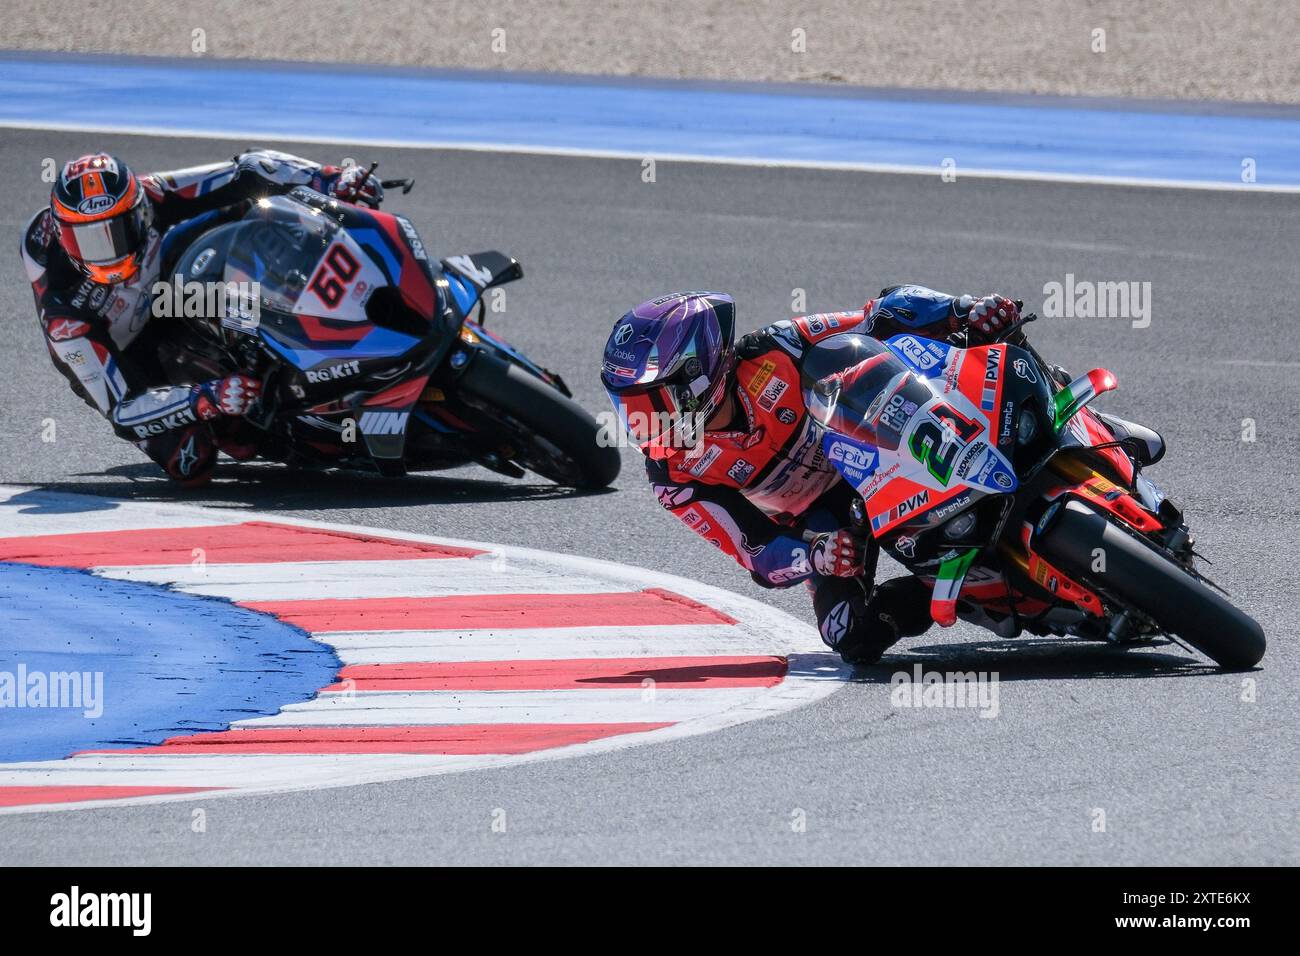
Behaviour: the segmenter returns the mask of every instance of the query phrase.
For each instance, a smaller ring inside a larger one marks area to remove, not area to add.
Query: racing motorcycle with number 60
[[[168,240],[179,251],[163,274],[178,276],[178,285],[223,283],[226,289],[254,289],[255,301],[228,301],[221,314],[202,313],[171,324],[160,345],[160,360],[173,383],[203,381],[239,371],[264,380],[263,395],[246,416],[240,439],[255,447],[257,456],[304,466],[362,468],[390,476],[476,463],[515,478],[530,470],[558,483],[583,488],[605,487],[615,479],[621,462],[616,448],[603,446],[595,419],[575,403],[560,376],[540,366],[484,327],[486,294],[524,275],[518,262],[496,251],[457,256],[433,264],[415,227],[406,217],[347,204],[301,186],[286,195],[260,199],[241,220]]]
[[[803,386],[809,411],[825,426],[824,452],[857,492],[855,526],[932,587],[931,616],[944,627],[962,618],[1008,638],[1020,634],[1067,635],[1124,644],[1169,634],[1230,669],[1251,668],[1266,652],[1260,624],[1231,604],[1199,568],[1193,540],[1182,513],[1140,470],[1164,452],[1155,434],[1139,427],[1114,429],[1086,405],[1117,385],[1114,375],[1100,367],[1072,380],[1043,360],[1023,337],[1022,326],[1036,318],[1030,313],[988,345],[970,348],[905,334],[881,341],[851,332],[824,339],[805,357]]]

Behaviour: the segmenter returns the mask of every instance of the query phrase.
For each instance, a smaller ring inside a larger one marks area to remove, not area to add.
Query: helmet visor
[[[666,458],[677,450],[695,448],[707,420],[716,409],[724,381],[712,383],[703,375],[690,379],[680,374],[669,381],[658,383],[649,389],[622,393],[610,391],[610,397],[620,422],[632,442],[639,450],[653,458]]]
[[[143,245],[147,230],[146,213],[143,202],[138,202],[129,211],[111,218],[94,222],[80,223],[59,222],[60,240],[68,254],[77,260],[92,265],[114,263],[136,253]]]

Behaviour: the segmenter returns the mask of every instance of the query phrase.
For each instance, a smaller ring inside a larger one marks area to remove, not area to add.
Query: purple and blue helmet
[[[729,295],[709,292],[683,292],[663,296],[640,304],[617,321],[605,347],[601,379],[623,426],[637,447],[652,458],[668,458],[678,449],[695,445],[699,430],[723,402],[728,377],[734,365],[735,302]]]

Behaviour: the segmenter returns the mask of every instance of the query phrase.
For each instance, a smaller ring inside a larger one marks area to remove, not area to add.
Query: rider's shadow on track
[[[1159,648],[1179,646],[1169,640],[1123,648],[1099,642],[1087,642],[1075,639],[1031,638],[917,645],[893,650],[874,666],[855,668],[849,680],[858,683],[889,684],[896,673],[905,672],[912,677],[915,666],[920,665],[922,672],[997,672],[999,681],[1085,679],[1134,679],[1220,675],[1224,672],[1216,666],[1185,651],[1177,654],[1161,653]]]
[[[320,471],[292,469],[276,464],[242,464],[223,461],[212,483],[197,489],[183,489],[162,475],[153,463],[133,463],[75,476],[80,479],[41,483],[43,489],[122,498],[127,500],[204,504],[218,503],[268,509],[349,509],[415,507],[426,505],[496,503],[574,499],[613,492],[612,488],[585,490],[561,487],[537,478],[537,483],[507,478],[470,478],[447,472],[388,478],[366,472],[339,470]]]

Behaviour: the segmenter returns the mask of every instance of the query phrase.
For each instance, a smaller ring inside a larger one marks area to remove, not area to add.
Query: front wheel
[[[512,461],[561,485],[590,489],[606,487],[616,479],[622,463],[617,447],[600,444],[601,429],[593,417],[575,402],[525,370],[489,352],[480,352],[461,376],[457,387],[462,399],[495,421],[504,434]]]
[[[1161,629],[1182,639],[1225,668],[1237,671],[1255,666],[1265,654],[1266,642],[1261,625],[1203,582],[1192,576],[1165,552],[1131,534],[1077,500],[1070,500],[1062,507],[1051,525],[1038,539],[1037,547],[1044,558],[1078,581],[1083,581],[1104,595],[1151,618]]]

